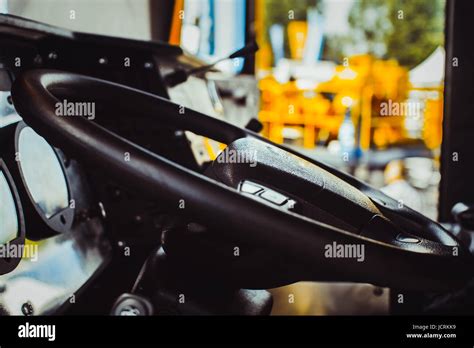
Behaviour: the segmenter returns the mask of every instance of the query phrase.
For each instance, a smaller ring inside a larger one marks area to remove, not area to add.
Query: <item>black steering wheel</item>
[[[48,70],[31,70],[18,77],[13,85],[12,94],[15,107],[25,121],[52,144],[66,153],[94,166],[149,198],[168,202],[174,206],[182,199],[186,202],[185,214],[196,221],[219,230],[221,234],[286,255],[296,264],[305,269],[308,280],[362,282],[402,289],[441,290],[462,286],[472,275],[471,256],[457,240],[437,223],[403,205],[349,175],[264,139],[252,132],[188,109],[183,114],[183,107],[158,96],[110,82],[70,73]],[[56,114],[56,104],[64,99],[99,103],[106,106],[113,106],[133,117],[133,113],[144,115],[154,124],[170,126],[212,138],[228,145],[207,170],[206,175],[188,169],[123,138],[100,125],[102,114],[97,112],[94,121],[81,117],[63,117]],[[251,165],[230,159],[240,154],[253,157]],[[124,161],[124,154],[128,154],[129,161]]]

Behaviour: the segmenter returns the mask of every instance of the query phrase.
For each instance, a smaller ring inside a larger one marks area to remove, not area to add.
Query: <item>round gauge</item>
[[[47,219],[68,207],[69,201],[68,189],[66,179],[62,167],[54,150],[49,144],[30,127],[23,127],[19,133],[18,144],[18,154],[20,169],[23,175],[25,183],[34,202],[42,211]]]
[[[19,122],[1,129],[2,145],[1,153],[8,168],[15,181],[27,224],[27,237],[32,240],[39,240],[71,229],[74,216],[74,205],[69,203],[73,200],[70,193],[68,178],[66,174],[67,170],[63,162],[63,155],[30,127],[23,122]]]
[[[16,127],[15,138],[15,159],[20,176],[23,182],[22,188],[19,189],[23,204],[27,222],[33,221],[35,228],[31,229],[28,225],[28,238],[39,239],[66,231],[71,227],[74,215],[74,209],[70,207],[70,192],[63,162],[60,158],[58,151],[51,146],[48,142],[24,122],[20,122]]]
[[[18,234],[19,228],[17,211],[13,195],[10,189],[9,185],[5,176],[1,170],[0,173],[0,202],[2,202],[0,206],[0,245],[3,245],[16,238]]]
[[[5,163],[0,158],[0,247],[0,275],[10,272],[17,266],[21,259],[23,252],[24,240],[24,224],[19,197]]]

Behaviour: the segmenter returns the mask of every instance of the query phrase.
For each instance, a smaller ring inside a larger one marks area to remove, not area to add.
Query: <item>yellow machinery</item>
[[[368,55],[361,55],[350,58],[345,65],[337,66],[333,78],[329,81],[318,85],[312,89],[298,89],[296,81],[280,84],[270,75],[259,82],[261,93],[261,110],[259,117],[265,128],[264,132],[271,140],[281,143],[283,140],[282,131],[284,127],[291,126],[303,127],[304,146],[309,148],[314,147],[318,134],[322,134],[321,138],[335,137],[346,112],[347,107],[351,107],[351,114],[355,125],[360,125],[360,144],[363,149],[370,148],[372,136],[380,126],[385,129],[384,136],[378,136],[376,145],[382,146],[398,140],[404,136],[403,125],[403,117],[387,116],[377,117],[378,109],[377,105],[387,100],[399,103],[406,99],[408,88],[408,72],[394,61],[384,61],[376,60]]]
[[[405,127],[407,117],[419,118],[423,120],[422,137],[429,148],[435,148],[440,145],[441,135],[442,103],[442,88],[416,88],[409,83],[407,70],[399,65],[395,60],[377,60],[369,55],[352,56],[344,65],[337,66],[333,78],[310,89],[299,88],[296,80],[280,84],[270,75],[260,80],[259,85],[261,93],[261,110],[258,117],[264,125],[264,135],[278,143],[283,143],[283,129],[288,126],[302,129],[304,147],[314,148],[316,140],[325,140],[336,137],[347,107],[351,107],[351,115],[355,126],[360,128],[360,146],[364,151],[372,146],[383,148],[395,143],[405,142],[411,138]],[[430,97],[415,101],[407,101],[410,91],[432,92]],[[409,114],[415,106],[417,114]]]
[[[441,135],[443,100],[443,86],[428,88],[410,85],[406,68],[402,67],[394,60],[378,60],[368,55],[360,55],[345,59],[344,64],[336,67],[335,75],[330,81],[320,84],[313,88],[298,88],[297,80],[279,84],[272,75],[272,50],[265,34],[265,0],[256,0],[256,13],[255,29],[260,48],[256,58],[257,72],[267,74],[259,82],[261,94],[261,110],[258,117],[264,125],[264,135],[278,143],[283,143],[283,132],[285,128],[298,128],[302,131],[303,145],[308,148],[312,148],[318,140],[323,142],[336,137],[350,99],[353,122],[360,130],[360,146],[364,151],[372,146],[383,148],[395,143],[410,141],[414,137],[406,128],[407,114],[403,110],[397,114],[381,115],[381,107],[386,103],[404,104],[412,92],[420,92],[416,101],[421,107],[418,115],[423,123],[421,133],[415,137],[421,137],[429,149],[437,149],[441,142]],[[291,58],[297,61],[301,60],[307,35],[307,23],[303,21],[290,21],[288,25],[288,40]],[[329,99],[323,96],[333,96]]]

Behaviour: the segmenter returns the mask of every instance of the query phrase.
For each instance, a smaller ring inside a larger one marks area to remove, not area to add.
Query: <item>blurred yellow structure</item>
[[[288,24],[289,45],[290,49],[292,58],[300,60],[303,58],[304,51],[307,35],[307,23],[304,21],[293,21]]]
[[[423,117],[423,138],[429,148],[436,148],[441,142],[442,96],[442,88],[416,88],[410,85],[408,78],[408,71],[394,60],[378,60],[369,55],[359,55],[346,59],[342,65],[336,67],[333,78],[312,88],[299,88],[297,81],[290,80],[286,83],[280,83],[271,75],[259,80],[259,86],[261,93],[261,110],[258,117],[264,125],[264,134],[273,141],[279,143],[283,142],[283,129],[290,127],[302,129],[303,144],[307,148],[312,148],[318,140],[325,140],[337,137],[338,130],[343,120],[347,107],[351,107],[352,120],[356,128],[360,128],[359,144],[364,151],[372,146],[383,148],[392,144],[406,141],[410,139],[405,127],[406,117]],[[381,110],[384,105],[402,105],[407,103],[409,92],[414,91],[434,92],[436,97],[414,102],[418,107],[418,115],[407,114],[407,108],[397,107],[397,113],[385,113]]]
[[[414,136],[406,128],[407,114],[402,112],[397,115],[381,115],[381,106],[385,103],[405,103],[413,92],[418,92],[418,98],[415,102],[422,105],[419,116],[422,123],[420,136],[428,148],[433,149],[438,148],[441,142],[443,103],[443,86],[429,87],[411,86],[409,79],[409,72],[395,60],[378,60],[369,55],[360,55],[346,58],[342,65],[336,67],[335,74],[331,80],[311,88],[298,88],[298,81],[293,80],[280,84],[272,74],[272,49],[267,39],[265,25],[265,0],[257,0],[255,10],[255,30],[260,49],[256,57],[257,71],[266,73],[265,77],[258,82],[261,93],[261,106],[259,118],[264,125],[263,135],[278,143],[284,142],[284,128],[295,128],[301,130],[304,148],[313,148],[317,142],[325,142],[337,137],[339,128],[344,119],[344,115],[347,107],[342,101],[351,98],[351,114],[354,125],[359,131],[359,144],[364,151],[371,147],[384,148],[395,143],[401,143],[413,140]],[[290,53],[292,61],[301,61],[308,36],[308,27],[305,21],[290,20],[287,30]]]

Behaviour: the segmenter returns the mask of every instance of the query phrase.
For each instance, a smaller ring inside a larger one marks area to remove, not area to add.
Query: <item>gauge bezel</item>
[[[13,239],[2,245],[15,245],[18,247],[25,244],[25,221],[20,197],[17,188],[15,184],[8,168],[4,160],[0,157],[0,171],[4,176],[13,198],[15,207],[17,220],[18,224],[18,230],[17,237]],[[22,257],[14,257],[6,259],[7,258],[0,257],[0,275],[8,273],[15,269],[21,261]]]
[[[3,150],[4,158],[13,178],[19,178],[16,183],[20,199],[23,207],[23,211],[25,219],[28,223],[28,229],[27,238],[33,240],[39,240],[69,231],[73,225],[75,213],[75,206],[70,204],[74,199],[72,192],[64,155],[57,149],[50,145],[59,163],[67,186],[68,202],[68,206],[56,212],[48,218],[45,213],[35,201],[30,191],[21,166],[21,159],[17,161],[17,155],[19,152],[19,140],[21,131],[25,128],[29,127],[25,122],[22,121],[8,126],[2,129],[2,137],[6,138],[3,142],[5,149]]]

